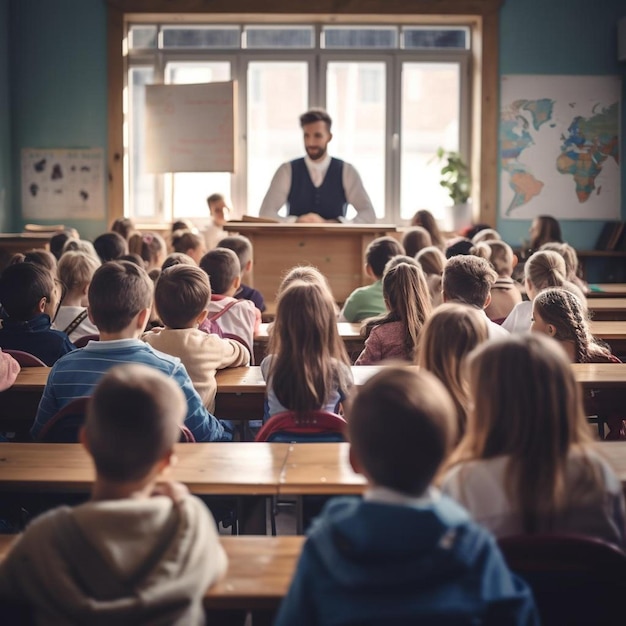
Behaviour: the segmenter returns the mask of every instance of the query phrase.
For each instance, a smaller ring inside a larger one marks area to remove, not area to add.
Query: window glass
[[[252,26],[244,28],[244,39],[246,48],[310,48],[314,47],[314,31],[313,27],[301,26],[294,27],[280,26],[273,27],[257,26]]]
[[[164,27],[162,31],[162,44],[163,48],[236,48],[240,47],[240,31],[239,27],[193,27],[189,26],[184,28],[176,27]]]
[[[129,43],[129,48],[134,49],[156,48],[157,44],[157,26],[132,26],[129,30],[129,35],[128,39]]]
[[[324,27],[322,32],[323,34],[323,47],[327,49],[350,48],[358,48],[362,49],[375,48],[396,48],[398,44],[398,33],[396,27]]]
[[[451,29],[417,28],[414,27],[410,28],[404,28],[402,32],[403,36],[403,47],[406,49],[418,49],[441,48],[464,49],[468,48],[469,38],[469,34],[468,30],[464,28]]]

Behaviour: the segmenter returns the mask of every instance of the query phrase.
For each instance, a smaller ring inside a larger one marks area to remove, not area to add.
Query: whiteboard
[[[25,219],[33,220],[44,219],[104,219],[105,215],[104,201],[105,193],[104,152],[102,148],[73,149],[43,149],[23,148],[21,155],[21,184],[22,214]]]
[[[235,154],[235,119],[236,85],[234,81],[201,84],[165,85],[146,85],[146,170],[152,173],[183,172],[234,172]]]

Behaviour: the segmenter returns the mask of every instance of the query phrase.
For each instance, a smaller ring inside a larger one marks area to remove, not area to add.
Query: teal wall
[[[10,221],[0,203],[0,229],[21,229],[19,161],[21,149],[25,147],[107,147],[106,60],[106,0],[0,0],[0,190],[5,189],[5,205],[13,208]],[[623,0],[599,0],[593,3],[588,0],[505,0],[501,11],[500,70],[502,74],[611,74],[626,75],[626,63],[616,61],[616,24],[619,17],[626,14]],[[578,248],[593,248],[602,222],[589,221],[563,221],[564,236]],[[507,241],[516,245],[527,235],[529,221],[500,219],[497,226]],[[104,220],[73,223],[85,237],[93,237],[106,228]],[[621,160],[622,182],[622,219],[626,219],[626,169],[623,156],[626,152],[626,132],[622,131]],[[10,127],[5,114],[7,82],[12,106]],[[626,130],[626,106],[622,106],[622,128]],[[9,34],[9,69],[6,62],[7,30]],[[13,164],[12,176],[8,175],[9,161]],[[622,99],[626,102],[626,88],[623,84]],[[10,146],[12,159],[7,154]]]
[[[20,156],[22,148],[106,148],[107,136],[106,17],[105,0],[10,0],[10,58],[11,62],[10,93],[12,108],[13,201],[15,207],[20,207]],[[84,238],[95,237],[106,229],[106,220],[72,222]],[[20,231],[24,223],[19,208],[15,213],[12,226]],[[60,220],[41,220],[56,223]]]
[[[599,0],[595,2],[588,0],[505,0],[501,13],[500,46],[500,71],[501,75],[518,74],[595,75],[618,75],[623,78],[622,87],[621,148],[620,154],[621,175],[621,219],[626,220],[626,168],[624,159],[626,145],[626,62],[617,62],[617,24],[619,17],[626,15],[626,3],[622,0]],[[560,220],[565,239],[579,249],[593,249],[598,235],[604,222],[589,220]],[[528,236],[529,220],[499,219],[496,227],[506,241],[517,246]]]
[[[9,100],[9,67],[8,54],[9,50],[8,37],[9,0],[0,0],[0,231],[10,231],[12,227],[11,210],[11,154],[10,150],[11,144]]]

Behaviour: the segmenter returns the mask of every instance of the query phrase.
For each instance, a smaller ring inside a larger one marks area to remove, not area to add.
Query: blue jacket
[[[275,626],[344,625],[392,626],[427,625],[533,625],[539,623],[530,589],[509,571],[491,534],[471,521],[466,512],[449,498],[443,496],[434,503],[422,507],[400,506],[343,498],[330,501],[312,526],[289,591],[280,608]]]
[[[13,321],[9,318],[3,320],[0,332],[0,347],[4,349],[12,349],[30,353],[38,358],[48,366],[52,366],[61,357],[76,348],[70,341],[66,333],[58,330],[51,329],[51,321],[49,316],[43,312],[27,321]]]

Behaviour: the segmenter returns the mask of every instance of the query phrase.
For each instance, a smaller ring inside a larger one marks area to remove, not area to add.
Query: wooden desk
[[[5,267],[12,256],[17,253],[22,253],[32,249],[39,248],[48,249],[51,236],[56,233],[48,232],[39,234],[35,233],[16,233],[14,234],[0,233],[0,271]]]
[[[612,352],[618,356],[626,354],[626,322],[622,321],[600,321],[592,320],[590,323],[590,329],[593,336],[597,338],[605,341],[610,345]]]
[[[250,284],[260,291],[268,302],[274,300],[283,275],[294,266],[307,264],[315,266],[327,277],[334,296],[338,301],[343,302],[353,290],[371,282],[365,273],[364,262],[365,249],[373,239],[396,232],[395,225],[378,224],[372,225],[332,224],[259,223],[229,222],[224,225],[225,230],[242,234],[251,240],[254,252],[254,262],[251,274]]]
[[[197,443],[197,444],[176,444],[176,453],[178,460],[172,471],[173,478],[187,485],[192,493],[204,495],[235,495],[240,496],[275,495],[288,451],[288,444],[242,443]],[[45,491],[86,492],[90,490],[94,477],[92,461],[80,444],[0,443],[0,492],[15,491]]]
[[[361,323],[356,323],[338,322],[337,325],[339,334],[344,342],[347,352],[354,362],[364,347],[364,341],[361,335]],[[267,348],[269,341],[269,331],[272,323],[262,323],[258,334],[254,339],[254,352],[255,364],[259,365],[267,353]]]
[[[587,300],[587,307],[591,316],[594,321],[626,321],[626,297],[608,297],[604,298],[591,298]]]
[[[619,297],[626,297],[626,283],[597,283],[595,284],[589,284],[590,291],[586,294],[588,298],[596,298]]]
[[[305,539],[303,536],[264,537],[260,536],[239,537],[223,536],[220,539],[228,558],[229,564],[226,576],[207,591],[204,600],[204,605],[206,610],[227,609],[253,610],[258,609],[276,609],[287,592]],[[0,535],[0,560],[4,559],[16,535]]]

